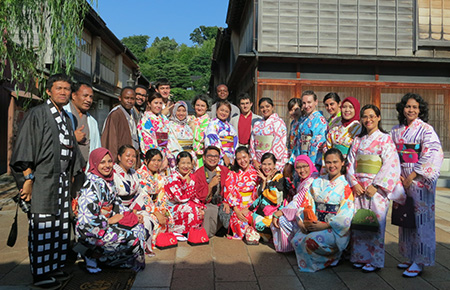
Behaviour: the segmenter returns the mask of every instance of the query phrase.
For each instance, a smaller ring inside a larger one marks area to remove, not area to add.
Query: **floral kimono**
[[[297,120],[292,120],[291,124],[290,125],[289,138],[287,143],[288,155],[289,156],[291,156],[292,152],[295,148],[300,146],[300,142],[299,127],[302,121],[303,121],[303,117],[301,117]]]
[[[139,134],[139,139],[141,152],[144,154],[150,149],[156,148],[160,150],[163,154],[164,157],[171,153],[168,149],[169,137],[169,121],[165,115],[159,114],[155,114],[150,111],[146,111],[137,126]]]
[[[299,133],[301,140],[301,144],[300,148],[294,148],[297,150],[293,150],[292,154],[290,158],[289,163],[294,164],[295,158],[299,155],[305,155],[309,156],[312,162],[317,165],[321,165],[322,159],[322,152],[324,144],[326,140],[326,132],[327,124],[325,119],[321,113],[317,111],[312,113],[307,117],[304,120],[300,125],[299,129]]]
[[[378,187],[377,191],[372,198],[368,198],[367,195],[355,196],[355,205],[356,209],[364,208],[370,209],[376,214],[380,227],[378,232],[372,232],[357,230],[352,230],[352,240],[351,259],[352,263],[368,264],[381,269],[384,265],[384,260],[385,254],[384,241],[386,222],[386,217],[391,200],[404,203],[406,197],[400,182],[400,165],[398,155],[396,151],[395,145],[389,135],[378,130],[370,135],[355,138],[348,156],[347,178],[352,187],[359,183],[365,189],[371,185]]]
[[[233,163],[235,155],[235,151],[238,145],[238,139],[236,130],[228,122],[224,122],[217,118],[213,118],[210,122],[205,132],[205,147],[214,146],[218,147],[221,151],[221,159],[219,164],[224,165],[223,156],[225,153],[230,160],[231,163]]]
[[[299,209],[297,215],[297,220],[303,220],[303,214],[305,206],[311,206],[313,211],[319,221],[328,223],[331,227],[324,230],[311,232],[306,235],[299,229],[291,241],[296,254],[298,264],[300,272],[314,272],[323,269],[339,260],[343,251],[348,245],[350,238],[350,231],[351,221],[355,212],[352,191],[344,175],[340,176],[333,181],[329,181],[328,175],[324,175],[319,178],[314,180],[305,199],[305,201]]]
[[[137,196],[138,196],[141,190],[141,187],[139,183],[139,178],[136,172],[132,167],[129,172],[125,172],[123,168],[119,164],[114,164],[114,183],[117,191],[122,201],[123,205],[129,207]]]
[[[195,196],[195,181],[191,178],[190,182],[187,182],[177,170],[172,175],[167,178],[167,182],[165,186],[165,190],[167,197],[167,207],[170,211],[173,217],[174,223],[173,232],[181,234],[185,234],[189,232],[190,228],[200,226],[203,221],[203,210],[205,207]]]
[[[76,232],[79,242],[85,245],[89,248],[99,247],[101,256],[98,260],[100,263],[111,266],[116,266],[122,264],[124,260],[129,257],[127,264],[132,265],[136,270],[144,268],[145,264],[144,248],[145,232],[142,224],[138,224],[129,229],[120,226],[119,223],[109,224],[108,219],[116,214],[123,214],[129,210],[123,205],[121,200],[117,195],[113,182],[108,182],[94,174],[87,173],[87,180],[81,190],[78,200],[78,214],[76,228]]]
[[[294,250],[292,247],[290,242],[295,234],[299,230],[296,219],[296,214],[298,210],[301,206],[310,187],[315,179],[318,175],[317,173],[313,173],[310,177],[303,179],[297,188],[297,193],[289,203],[286,207],[282,208],[283,215],[279,219],[279,228],[276,228],[272,223],[270,227],[272,231],[274,247],[277,252],[289,252]]]
[[[291,184],[284,178],[282,174],[278,172],[271,180],[267,181],[265,186],[263,189],[261,184],[258,186],[258,197],[248,209],[253,212],[252,219],[253,217],[253,223],[252,225],[257,231],[262,232],[266,230],[270,230],[269,228],[272,222],[273,217],[273,213],[280,209],[288,203],[287,200],[289,196]]]
[[[265,120],[263,119],[256,121],[253,126],[251,135],[249,152],[251,156],[259,162],[265,153],[269,152],[274,154],[277,160],[276,167],[278,170],[282,171],[288,159],[286,143],[287,135],[287,130],[284,121],[274,112],[270,117]]]
[[[165,178],[161,175],[157,173],[152,175],[148,168],[144,164],[137,172],[139,177],[142,190],[141,194],[137,197],[132,206],[134,209],[138,208],[138,214],[142,214],[144,217],[144,225],[147,233],[146,246],[146,251],[151,253],[155,246],[155,242],[157,237],[160,232],[172,231],[173,225],[173,218],[167,207],[167,196],[164,189],[165,182]],[[158,221],[157,217],[155,216],[154,212],[158,212],[166,216],[168,219],[166,226],[161,226]]]
[[[399,227],[399,250],[401,255],[413,262],[427,266],[434,266],[436,245],[435,236],[435,203],[436,183],[440,174],[440,170],[443,160],[443,154],[441,144],[438,136],[432,126],[419,119],[415,119],[410,126],[400,125],[395,126],[391,132],[392,138],[397,148],[401,164],[401,175],[406,179],[414,170],[418,175],[407,190],[406,188],[407,195],[412,197],[414,201],[414,208],[416,223],[416,229],[411,229]]]
[[[324,154],[328,150],[332,148],[336,148],[340,150],[345,157],[347,156],[351,146],[352,146],[354,138],[361,132],[361,123],[357,120],[355,120],[348,125],[349,126],[339,125],[334,127],[328,132],[326,142],[326,146],[324,146]]]
[[[225,200],[230,206],[232,208],[236,207],[240,210],[248,208],[253,202],[256,196],[258,176],[257,172],[251,164],[245,172],[241,169],[237,172],[230,171],[229,176],[227,179],[227,188],[229,193],[225,199]],[[249,225],[249,222],[244,222],[237,217],[237,216],[234,210],[230,219],[230,227],[234,234],[234,238],[242,239]],[[251,217],[251,211],[248,216]]]
[[[188,117],[185,120],[181,121],[177,119],[175,114],[172,114],[171,119],[168,126],[169,128],[169,135],[168,150],[170,151],[174,159],[181,151],[186,151],[190,152],[193,158],[195,164],[197,164],[197,157],[193,150],[193,144],[194,138],[192,130],[189,126],[187,122]],[[178,107],[174,107],[175,112]],[[175,106],[177,106],[178,102]]]
[[[203,152],[204,148],[205,132],[209,124],[210,120],[210,119],[208,114],[204,114],[203,116],[197,118],[197,117],[193,119],[193,127],[192,129],[194,137],[193,145],[193,149],[197,156],[198,161],[197,168],[199,168],[204,165],[203,164]]]

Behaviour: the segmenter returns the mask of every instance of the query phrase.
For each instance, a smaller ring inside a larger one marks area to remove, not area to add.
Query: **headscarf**
[[[360,120],[359,112],[360,110],[360,104],[358,100],[356,98],[352,97],[348,97],[344,99],[341,104],[341,111],[342,113],[342,108],[344,103],[347,102],[351,103],[353,106],[355,111],[355,115],[349,120],[345,120],[343,114],[341,114],[341,122],[344,127],[348,126],[349,124],[355,120]]]
[[[317,170],[315,166],[311,160],[307,155],[298,155],[295,161],[294,168],[295,168],[298,162],[303,162],[308,164],[310,171],[308,177],[305,178],[305,179],[310,177],[314,172],[317,172]]]
[[[180,106],[184,106],[186,110],[186,113],[188,113],[188,108],[187,104],[183,101],[179,101],[174,105],[172,113],[170,117],[170,120],[176,122],[177,124],[185,126],[186,125],[188,120],[188,117],[187,114],[184,120],[180,120],[176,117],[176,113],[178,109]]]
[[[98,171],[98,166],[104,157],[108,154],[112,157],[111,153],[108,149],[100,147],[92,151],[89,156],[89,168],[88,172],[89,172],[103,179],[108,182],[114,181],[113,180],[113,170],[111,167],[111,173],[107,176],[106,177]]]

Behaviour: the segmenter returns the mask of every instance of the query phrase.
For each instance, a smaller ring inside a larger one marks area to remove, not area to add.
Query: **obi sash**
[[[223,148],[230,148],[234,147],[234,137],[232,136],[222,136],[224,137],[220,137],[220,140]]]
[[[399,155],[399,158],[401,163],[416,163],[419,161],[419,157],[421,153],[421,145],[419,144],[407,144],[399,143],[401,144],[396,144],[397,151]]]
[[[309,152],[311,144],[312,136],[312,134],[302,134],[301,137],[301,151],[304,152]]]
[[[252,194],[251,190],[250,192],[240,192],[242,199],[242,204],[245,208],[251,200]]]
[[[320,203],[316,203],[316,213],[318,220],[319,221],[323,222],[327,222],[336,215],[339,209],[340,205],[338,204],[330,204]]]
[[[357,157],[357,165],[356,172],[358,173],[377,174],[380,170],[382,165],[382,161],[379,155],[358,154]]]
[[[267,151],[271,149],[273,144],[274,136],[270,136],[257,135],[259,136],[255,136],[255,150],[262,151]]]
[[[334,148],[338,149],[344,156],[348,155],[349,149],[350,151],[350,147],[347,146],[342,144],[334,144],[333,147]]]
[[[157,138],[158,147],[166,147],[168,143],[168,133],[166,132],[156,132],[156,140]]]
[[[193,149],[193,139],[179,139],[178,142],[180,146],[181,146],[183,150],[188,151],[192,151]]]

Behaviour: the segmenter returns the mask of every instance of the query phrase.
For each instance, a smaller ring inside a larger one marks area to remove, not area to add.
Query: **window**
[[[418,34],[419,45],[428,45],[437,46],[441,45],[450,46],[450,1],[446,0],[417,0]]]

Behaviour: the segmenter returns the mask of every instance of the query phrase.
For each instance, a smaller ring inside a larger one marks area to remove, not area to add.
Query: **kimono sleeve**
[[[238,173],[230,171],[228,176],[227,177],[225,186],[227,190],[228,193],[225,198],[225,202],[227,202],[231,207],[235,207],[240,205],[242,202],[242,198],[237,186],[238,178]]]
[[[322,116],[314,118],[311,130],[313,134],[312,136],[310,149],[309,156],[313,164],[321,164],[322,158],[322,152],[324,144],[326,140],[326,133],[327,125],[325,120]]]
[[[354,187],[357,183],[358,185],[358,181],[355,175],[355,169],[357,165],[356,162],[356,157],[359,146],[361,140],[359,137],[354,139],[354,142],[347,156],[347,161],[348,163],[347,168],[347,172],[346,177],[351,187]]]
[[[98,228],[97,235],[101,230],[105,231],[108,227],[108,220],[105,216],[101,214],[101,209],[100,205],[102,202],[99,198],[100,194],[98,185],[96,187],[92,181],[84,185],[84,187],[81,189],[81,193],[78,199],[78,211],[77,224],[88,225],[93,228]]]
[[[414,166],[414,171],[425,179],[425,185],[428,189],[432,187],[434,182],[437,180],[440,174],[440,170],[443,160],[443,153],[441,144],[439,138],[434,130],[430,125],[426,124],[427,127],[424,134],[423,139],[421,143],[422,151],[420,155],[419,160]]]
[[[157,147],[157,145],[155,129],[153,125],[150,117],[146,114],[144,114],[144,115],[140,121],[138,126],[138,130],[139,140],[141,152],[145,153],[150,149],[158,148]]]
[[[287,139],[287,129],[285,124],[282,119],[278,118],[278,119],[274,121],[273,128],[274,139],[271,151],[275,156],[277,160],[277,169],[282,170],[288,161],[288,153],[286,145]]]
[[[212,121],[208,126],[205,132],[205,147],[212,146],[214,146],[220,149],[221,153],[220,154],[222,159],[224,153],[218,132],[219,128],[218,127],[217,122]]]
[[[193,194],[192,190],[188,185],[186,181],[180,178],[174,178],[171,182],[167,183],[164,188],[167,196],[170,201],[177,203],[184,203],[188,202]]]
[[[344,189],[343,198],[340,203],[340,206],[336,216],[330,219],[329,224],[333,230],[337,235],[342,237],[347,234],[350,229],[351,223],[355,210],[354,205],[354,201],[352,191],[348,184]]]
[[[381,187],[386,194],[389,194],[393,192],[395,187],[400,179],[400,173],[401,173],[399,157],[394,143],[389,135],[384,135],[383,138],[384,139],[381,144],[382,148],[381,154],[382,164],[381,168],[375,177],[372,183],[373,184]]]

